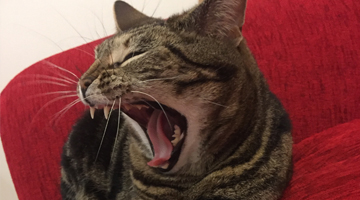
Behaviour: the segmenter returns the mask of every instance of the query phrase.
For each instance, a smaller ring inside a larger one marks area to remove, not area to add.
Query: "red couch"
[[[279,97],[290,114],[293,124],[293,133],[294,143],[293,147],[294,173],[292,180],[282,199],[312,199],[316,200],[331,199],[360,199],[360,0],[319,0],[315,1],[303,0],[249,0],[246,21],[243,31],[261,69],[266,77],[273,92]],[[76,81],[75,76],[51,66],[50,62],[74,72],[78,77],[92,62],[93,47],[101,41],[97,41],[64,52],[41,61],[26,69],[11,81],[1,94],[1,137],[7,160],[19,199],[36,200],[60,199],[59,189],[60,177],[60,157],[62,146],[74,122],[84,110],[84,106],[78,103],[61,116],[57,113],[77,97],[59,99],[61,95],[50,93],[57,91],[75,91],[75,84],[64,83],[56,84],[50,83],[47,76],[59,77],[66,76]]]

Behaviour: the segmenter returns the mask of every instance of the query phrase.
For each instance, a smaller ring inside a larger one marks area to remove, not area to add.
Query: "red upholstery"
[[[360,196],[360,118],[337,126],[315,134],[293,146],[294,173],[290,185],[285,192],[283,200],[299,200],[303,199],[310,200],[330,200],[334,199],[343,200],[354,199],[358,200]]]
[[[293,123],[294,149],[294,176],[289,187],[285,192],[284,199],[360,199],[360,119],[360,85],[360,0],[319,0],[315,1],[303,0],[259,0],[248,2],[247,19],[243,31],[262,71],[267,78],[271,88],[279,97],[290,114]],[[55,94],[35,96],[49,92],[69,90],[75,91],[75,83],[68,87],[41,82],[47,78],[43,75],[58,77],[63,75],[76,79],[72,75],[52,67],[47,63],[42,61],[26,69],[10,82],[1,95],[1,137],[11,173],[19,198],[23,200],[60,199],[59,189],[60,175],[59,165],[62,146],[73,123],[85,108],[80,103],[68,110],[67,114],[52,121],[52,117],[77,97],[62,99],[47,105],[51,101],[61,95]],[[93,58],[83,51],[91,53],[98,41],[51,57],[46,60],[74,72],[78,76],[92,63]]]

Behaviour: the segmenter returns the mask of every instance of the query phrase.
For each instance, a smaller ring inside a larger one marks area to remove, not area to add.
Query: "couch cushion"
[[[271,88],[282,101],[284,105],[290,113],[294,129],[293,134],[295,144],[313,134],[342,123],[360,118],[360,4],[360,0],[348,0],[344,1],[332,0],[318,0],[314,1],[304,0],[257,0],[248,2],[248,9],[244,29],[244,33],[249,45],[256,57],[259,65],[267,78]]]
[[[292,180],[284,195],[283,200],[288,199],[297,199],[315,200],[324,199],[328,200],[343,199],[359,199],[360,195],[360,140],[360,119],[358,119],[326,130],[319,133],[315,134],[295,145],[293,151],[294,172]]]

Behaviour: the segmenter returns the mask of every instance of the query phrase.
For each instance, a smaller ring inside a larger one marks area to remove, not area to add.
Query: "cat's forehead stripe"
[[[125,46],[126,47],[130,46],[129,45],[132,34],[130,34],[126,33],[114,38],[113,40],[114,46],[117,45],[121,44]]]
[[[129,47],[130,37],[131,39],[131,34],[123,34],[123,35],[113,38],[111,42],[112,44],[110,51],[112,51],[111,52],[108,57],[108,62],[112,64],[116,62],[121,62],[130,51]]]

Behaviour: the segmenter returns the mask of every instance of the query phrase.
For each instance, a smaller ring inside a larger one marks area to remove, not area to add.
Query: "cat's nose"
[[[93,79],[89,78],[83,78],[81,79],[80,79],[79,83],[82,95],[85,97],[85,94],[88,88],[91,84],[93,81]]]
[[[93,81],[92,79],[88,78],[84,78],[80,80],[80,84],[81,88],[85,88],[84,89],[89,87],[90,85]]]

